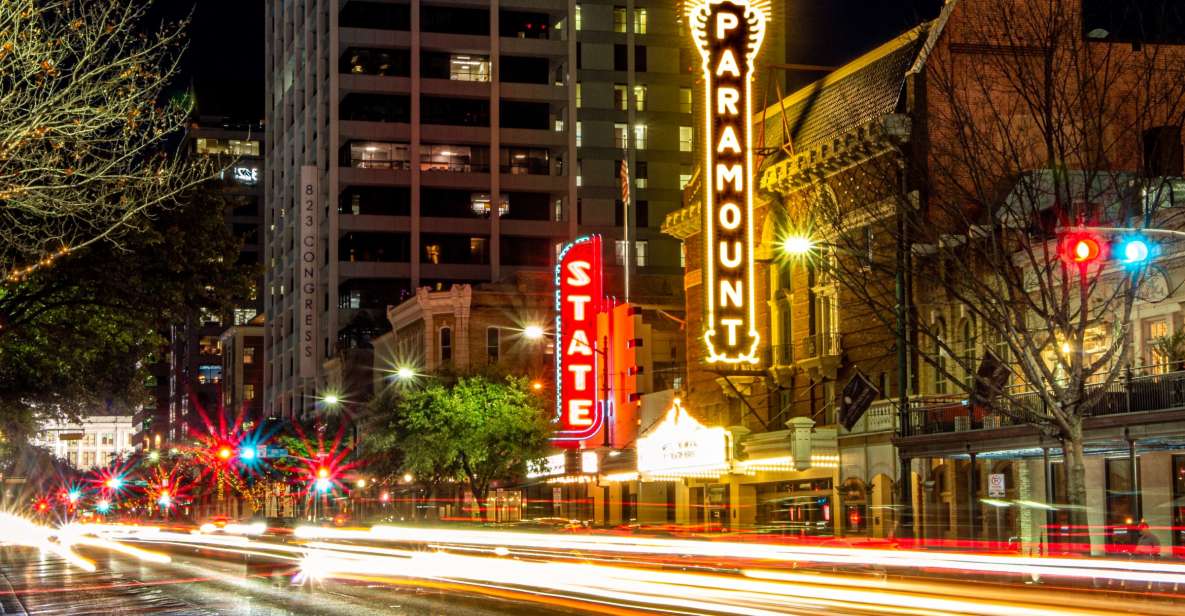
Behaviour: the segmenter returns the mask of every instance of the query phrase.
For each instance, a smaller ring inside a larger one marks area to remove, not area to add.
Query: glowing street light
[[[410,483],[414,480],[414,476],[409,472],[410,473],[405,473],[402,477],[403,482],[406,483]]]
[[[113,476],[107,480],[105,484],[108,489],[113,490],[118,490],[122,487],[123,483],[123,479],[117,476]]]
[[[335,406],[339,404],[340,400],[339,396],[335,393],[328,393],[322,397],[325,404],[331,406]]]
[[[331,486],[331,481],[325,477],[321,477],[316,480],[315,485],[318,492],[324,493],[329,491]]]
[[[240,458],[245,461],[253,461],[257,458],[257,453],[254,447],[245,446],[240,449]]]
[[[99,513],[104,514],[108,513],[110,509],[111,505],[110,501],[104,499],[96,502],[96,509]]]
[[[395,372],[395,377],[401,381],[406,381],[412,379],[416,376],[415,370],[407,366],[399,366]]]
[[[169,491],[163,490],[160,495],[157,502],[163,508],[167,508],[171,507],[172,500]]]
[[[532,324],[525,327],[523,331],[523,335],[530,340],[539,340],[543,338],[545,334],[545,331],[543,327],[539,325]]]
[[[154,451],[149,452],[148,457],[151,462],[155,462],[159,461],[160,457],[159,451]]]
[[[218,451],[218,455],[222,460],[227,460],[231,457],[232,453],[231,448],[224,446]]]
[[[782,241],[782,249],[786,254],[796,256],[802,256],[810,253],[815,247],[815,242],[807,236],[789,236]]]
[[[366,487],[367,483],[366,479],[362,478],[358,478],[355,484],[357,488],[361,489]]]
[[[81,492],[75,489],[68,492],[67,496],[70,503],[75,503],[79,500],[81,496]]]

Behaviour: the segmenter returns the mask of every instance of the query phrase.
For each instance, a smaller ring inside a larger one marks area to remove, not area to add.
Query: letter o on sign
[[[738,205],[729,201],[720,207],[718,216],[720,225],[726,229],[731,230],[738,228],[741,222],[741,211]]]

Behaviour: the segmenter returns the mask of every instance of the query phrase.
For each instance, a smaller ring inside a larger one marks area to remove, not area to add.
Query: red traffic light
[[[1105,258],[1106,245],[1097,237],[1088,232],[1067,234],[1063,237],[1060,244],[1059,251],[1062,259],[1068,263],[1082,266],[1086,266]]]

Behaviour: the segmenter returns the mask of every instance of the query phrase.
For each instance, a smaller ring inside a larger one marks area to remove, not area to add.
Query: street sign
[[[988,496],[991,498],[1004,497],[1006,493],[1005,480],[1005,474],[990,474],[988,484]]]

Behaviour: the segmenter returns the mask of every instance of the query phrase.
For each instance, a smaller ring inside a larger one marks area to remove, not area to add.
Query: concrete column
[[[1087,518],[1091,531],[1089,539],[1091,554],[1098,556],[1104,553],[1105,538],[1102,533],[1105,523],[1106,501],[1105,497],[1106,485],[1105,460],[1102,456],[1085,457],[1084,463],[1087,504]],[[1080,534],[1084,529],[1075,529]]]
[[[1140,486],[1146,507],[1142,509],[1144,519],[1149,525],[1153,534],[1160,541],[1162,557],[1171,555],[1172,545],[1172,507],[1159,505],[1172,503],[1173,471],[1171,453],[1144,453],[1139,458],[1139,472],[1141,479]]]
[[[973,539],[977,538],[979,534],[978,513],[979,508],[978,497],[978,489],[977,456],[975,452],[969,453],[970,459],[967,472],[968,498],[967,506],[968,516],[968,526],[967,539]]]
[[[410,191],[410,268],[411,284],[413,292],[420,284],[421,276],[420,264],[421,258],[421,173],[420,169],[421,153],[421,33],[420,0],[410,0],[411,38],[410,59],[411,63],[410,124],[410,142],[409,147],[411,184]]]
[[[500,206],[501,200],[500,175],[500,60],[500,20],[500,0],[491,0],[490,5],[490,64],[491,68],[490,97],[490,128],[489,152],[490,166],[490,233],[489,248],[490,274],[492,282],[499,280],[501,275],[500,262]]]

